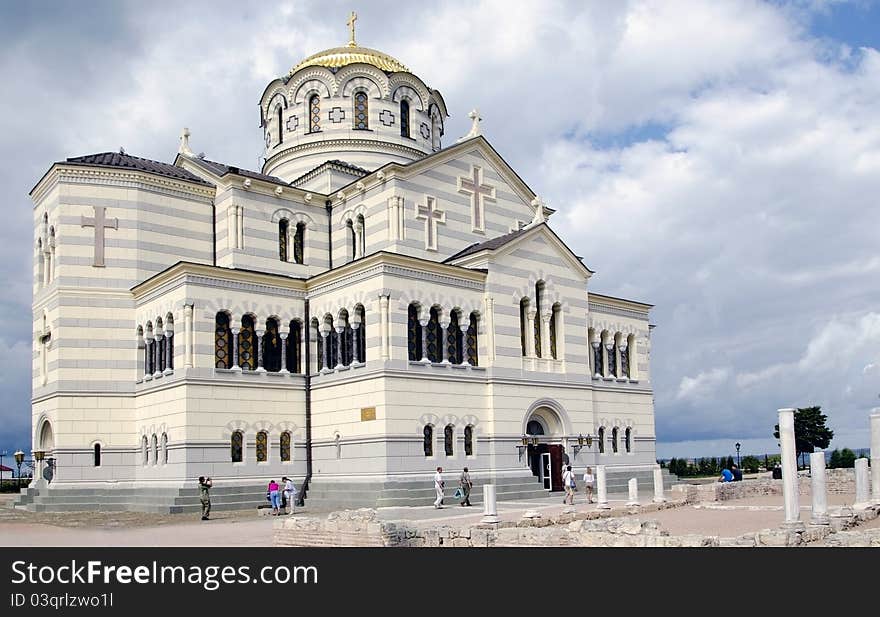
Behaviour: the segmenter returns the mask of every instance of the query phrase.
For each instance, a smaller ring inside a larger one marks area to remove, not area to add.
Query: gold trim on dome
[[[322,51],[307,58],[294,67],[290,72],[291,75],[301,69],[310,66],[321,66],[329,68],[337,68],[356,63],[366,63],[388,72],[410,72],[408,68],[394,58],[377,50],[358,46],[347,46],[334,48]]]

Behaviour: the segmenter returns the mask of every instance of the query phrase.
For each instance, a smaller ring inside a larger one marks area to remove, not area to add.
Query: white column
[[[870,441],[871,473],[872,499],[873,505],[880,505],[880,407],[873,409],[870,418],[871,442]]]
[[[612,354],[615,354],[614,356],[616,360],[616,352],[613,342],[609,342],[604,345],[606,356],[604,365],[605,367],[604,377],[614,377],[618,369],[617,362],[615,362],[615,373],[611,373],[611,362]]]
[[[794,417],[795,409],[791,408],[778,409],[780,441],[781,447],[781,461],[783,477],[783,484],[785,519],[784,526],[794,529],[802,529],[804,526],[800,519],[799,496],[795,439],[794,432]]]
[[[653,503],[663,503],[666,501],[664,493],[663,478],[662,470],[660,465],[655,465],[653,472],[654,488],[654,494]]]
[[[593,355],[594,373],[594,377],[600,377],[602,374],[602,368],[601,364],[602,356],[600,348],[600,343],[597,341],[592,341],[591,346]],[[599,353],[597,354],[597,350]]]
[[[362,240],[364,231],[360,224],[355,223],[355,240],[354,255],[354,259],[362,258]]]
[[[811,513],[811,525],[829,525],[829,519],[827,509],[826,479],[825,466],[825,451],[810,453],[811,493],[812,508]]]
[[[336,326],[335,329],[337,341],[337,363],[335,368],[339,369],[344,367],[343,360],[344,352],[343,354],[343,349],[346,343],[344,335],[345,327],[343,326]]]
[[[636,478],[631,478],[628,482],[628,499],[627,506],[639,506],[638,493],[638,484]]]
[[[609,509],[611,508],[608,502],[607,494],[606,475],[606,465],[598,465],[596,468],[597,496],[597,509]]]
[[[255,330],[255,335],[257,347],[257,365],[256,372],[266,372],[264,367],[263,356],[264,349],[263,342],[263,337],[265,333],[265,330]]]
[[[281,364],[280,373],[287,374],[289,371],[287,367],[287,339],[290,333],[286,332],[280,332],[279,335],[281,339],[282,343],[281,356]]]
[[[627,345],[624,339],[618,346],[618,352],[617,356],[618,360],[618,376],[622,378],[629,377],[630,370],[629,363],[630,365],[629,357],[627,357],[627,366],[625,372],[622,364],[623,356],[627,349]]]
[[[446,357],[447,353],[447,347],[448,327],[451,322],[447,320],[439,323],[441,330],[439,349],[440,350],[439,359],[441,363],[446,364],[450,363],[449,359]]]
[[[484,509],[484,515],[480,523],[498,523],[500,520],[497,514],[496,495],[496,488],[494,484],[485,484],[483,487]]]
[[[359,358],[360,356],[360,342],[359,329],[361,326],[361,322],[352,322],[351,326],[353,331],[352,342],[353,347],[352,352],[352,365],[360,362]]]
[[[233,363],[231,369],[241,371],[239,364],[238,343],[238,339],[240,328],[234,327],[230,328],[233,338],[233,350],[232,359]]]
[[[329,339],[330,334],[329,330],[327,331],[321,330],[320,333],[322,338],[323,354],[323,365],[322,370],[331,370],[329,365],[330,361],[330,349],[331,351],[330,337]]]
[[[193,305],[184,305],[184,342],[185,346],[184,355],[184,367],[188,368],[193,366]]]
[[[853,506],[856,509],[866,509],[870,504],[869,487],[870,479],[869,481],[868,459],[863,457],[855,460],[855,481],[856,489],[855,502]]]
[[[526,353],[527,357],[536,357],[535,340],[534,329],[535,325],[534,322],[537,310],[529,309],[526,313],[527,320],[526,321],[526,331],[525,335],[526,345]]]
[[[429,363],[430,361],[428,357],[427,342],[427,327],[430,320],[429,319],[421,320],[420,318],[419,322],[421,327],[422,355],[422,362]]]
[[[48,285],[50,281],[50,266],[51,268],[50,255],[49,250],[47,246],[43,253],[42,257],[43,261],[43,285],[44,287]]]
[[[386,361],[389,357],[390,345],[389,339],[390,337],[389,308],[389,297],[382,294],[379,298],[380,324],[380,342],[381,358]]]
[[[552,311],[549,313],[544,313],[540,315],[542,358],[548,359],[552,359],[550,335],[550,320],[552,316]]]

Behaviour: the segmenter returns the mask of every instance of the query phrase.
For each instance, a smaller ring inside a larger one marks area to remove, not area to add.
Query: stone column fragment
[[[597,496],[597,509],[609,509],[611,508],[608,502],[606,479],[606,465],[598,465],[596,468]]]
[[[795,409],[791,408],[778,409],[780,442],[781,446],[781,461],[783,477],[783,485],[785,520],[783,525],[791,529],[803,529],[804,525],[800,519],[799,494],[797,473],[796,448],[794,430],[794,417]]]
[[[870,479],[869,481],[868,459],[863,457],[855,460],[855,479],[856,489],[855,502],[853,506],[856,509],[866,509],[870,504],[869,487]]]
[[[829,525],[829,520],[827,509],[826,477],[825,468],[825,455],[824,451],[810,453],[811,491],[812,506],[811,515],[811,524],[816,525]]]

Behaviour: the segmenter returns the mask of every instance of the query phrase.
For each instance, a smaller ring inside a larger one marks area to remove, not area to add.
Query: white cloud
[[[694,401],[710,399],[716,396],[719,387],[726,382],[730,374],[730,370],[726,368],[715,368],[705,372],[701,372],[694,377],[683,377],[680,382],[676,398],[680,400],[687,400]]]

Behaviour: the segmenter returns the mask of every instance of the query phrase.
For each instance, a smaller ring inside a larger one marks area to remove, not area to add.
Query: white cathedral
[[[20,504],[35,510],[120,509],[173,512],[196,509],[196,478],[212,476],[214,508],[245,508],[264,502],[267,481],[289,475],[303,490],[306,503],[333,506],[430,505],[433,474],[442,465],[452,487],[463,466],[469,468],[476,485],[495,483],[500,499],[531,497],[561,489],[561,466],[607,465],[609,484],[650,477],[655,464],[655,429],[650,367],[650,305],[592,292],[590,268],[559,239],[548,220],[553,213],[481,134],[476,112],[470,134],[444,147],[445,99],[395,58],[355,43],[353,18],[349,44],[310,56],[267,86],[259,101],[266,159],[259,173],[194,155],[185,129],[173,164],[111,151],[55,162],[33,188],[34,243],[32,447],[39,461],[38,477]]]

